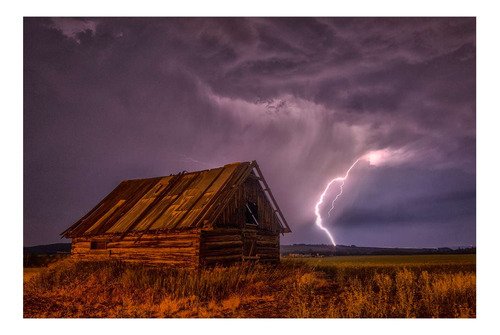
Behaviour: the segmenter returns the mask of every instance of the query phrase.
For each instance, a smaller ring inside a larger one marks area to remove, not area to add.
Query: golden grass
[[[245,264],[222,268],[218,267],[195,271],[166,268],[152,268],[119,262],[77,262],[67,258],[47,268],[24,284],[24,317],[31,317],[222,317],[327,317],[331,318],[396,317],[475,317],[476,303],[476,286],[475,267],[465,262],[448,260],[426,263],[374,264],[368,265],[357,262],[340,262],[324,259],[318,265],[315,260],[307,260],[310,264],[285,259],[279,266],[267,266],[255,264]]]
[[[27,282],[28,281],[35,276],[41,272],[44,268],[39,267],[37,268],[23,268],[23,283]]]

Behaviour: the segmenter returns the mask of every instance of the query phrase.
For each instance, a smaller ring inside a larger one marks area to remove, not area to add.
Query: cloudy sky
[[[364,157],[353,169],[330,218],[326,214],[339,187],[333,184],[321,209],[325,225],[332,232],[338,244],[411,247],[475,245],[476,185],[476,29],[475,18],[215,18],[111,18],[24,18],[24,245],[62,242],[57,234],[79,219],[122,180],[158,176],[217,167],[231,162],[257,160],[294,233],[283,236],[282,243],[329,243],[328,237],[315,224],[314,207],[329,180],[342,175],[358,158]]]

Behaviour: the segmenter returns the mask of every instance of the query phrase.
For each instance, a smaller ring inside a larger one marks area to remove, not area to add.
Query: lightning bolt
[[[358,162],[362,158],[359,158],[353,163],[347,171],[344,177],[338,177],[331,180],[327,185],[315,207],[316,225],[327,234],[331,241],[334,247],[336,244],[332,235],[327,228],[322,225],[322,220],[321,216],[319,212],[319,208],[322,203],[325,196],[328,191],[329,187],[335,182],[342,181],[340,188],[340,192],[336,196],[332,202],[332,206],[328,213],[330,217],[330,213],[334,208],[335,201],[342,195],[345,182],[349,175],[349,173],[352,169]]]

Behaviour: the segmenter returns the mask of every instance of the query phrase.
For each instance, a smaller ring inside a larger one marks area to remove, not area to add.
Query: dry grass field
[[[38,268],[24,268],[23,271],[23,283],[24,283],[28,282],[31,278],[37,275],[45,269],[41,267],[36,267]]]
[[[194,271],[179,269],[153,268],[119,262],[76,262],[70,259],[64,259],[41,270],[31,270],[31,277],[24,284],[24,318],[60,317],[98,317],[117,318],[138,317],[142,318],[171,317],[205,318],[212,317],[311,318],[426,318],[436,317],[455,318],[470,318],[476,316],[476,290],[475,255],[421,255],[416,256],[353,256],[301,259],[283,259],[279,266],[267,266],[256,264],[244,264],[224,268],[218,267]]]

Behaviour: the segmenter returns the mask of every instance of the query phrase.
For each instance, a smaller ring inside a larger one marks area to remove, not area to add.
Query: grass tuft
[[[475,264],[446,261],[428,263],[364,264],[357,262],[340,262],[338,257],[332,261],[325,259],[319,263],[315,260],[306,261],[284,260],[278,267],[247,263],[226,267],[217,267],[199,270],[190,270],[174,268],[154,268],[117,261],[97,262],[78,262],[71,259],[62,260],[44,269],[24,283],[24,317],[148,317],[285,317],[380,318],[447,317],[452,318],[475,317],[476,303],[476,287]]]

